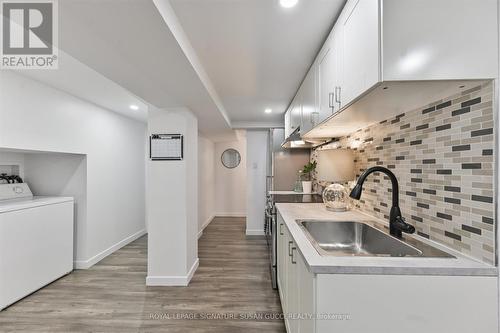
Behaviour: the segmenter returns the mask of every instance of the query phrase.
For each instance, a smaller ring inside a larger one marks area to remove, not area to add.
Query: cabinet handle
[[[293,241],[289,241],[289,245],[288,248],[289,252],[289,256],[292,256],[293,254],[291,246],[293,243]]]
[[[296,247],[293,247],[292,249],[291,262],[292,264],[296,264],[296,261],[294,257],[294,250],[296,250]]]
[[[284,235],[282,230],[283,224],[282,222],[280,225],[280,235]]]
[[[341,87],[339,86],[337,87],[335,87],[335,92],[336,94],[335,99],[335,103],[336,101],[339,105],[339,109],[341,105]]]
[[[312,112],[310,115],[310,121],[313,126],[317,123],[319,118],[318,117],[319,113],[317,112]]]
[[[329,92],[329,106],[330,108],[334,108],[334,96],[336,101],[335,93],[331,92],[330,94]],[[337,88],[336,86],[335,89]]]

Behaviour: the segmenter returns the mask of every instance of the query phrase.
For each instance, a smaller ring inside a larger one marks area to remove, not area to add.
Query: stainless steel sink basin
[[[397,239],[386,232],[366,223],[351,221],[329,221],[299,220],[298,222],[313,245],[321,255],[346,256],[377,256],[400,257],[453,257],[447,253],[421,242],[411,239],[414,244],[410,245],[408,242]],[[420,249],[425,248],[425,253]]]

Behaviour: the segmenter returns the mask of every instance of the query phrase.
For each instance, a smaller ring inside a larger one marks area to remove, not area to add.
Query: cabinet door
[[[374,85],[379,82],[379,65],[380,61],[379,42],[379,0],[352,0],[346,6],[347,12],[344,19],[344,23],[342,28],[343,32],[343,84],[341,90],[342,102],[344,106],[359,96]]]
[[[333,114],[334,108],[335,78],[334,79],[335,65],[335,51],[328,45],[321,51],[323,51],[320,55],[318,67],[318,84],[319,96],[318,94],[319,102],[319,122],[321,122],[329,117]]]
[[[286,262],[288,259],[288,253],[286,252],[287,244],[287,239],[286,235],[284,231],[286,227],[282,218],[278,213],[277,248],[277,265],[278,283],[279,293],[280,293],[283,312],[286,312],[286,306],[285,302],[286,294]]]
[[[290,135],[292,131],[291,130],[291,107],[286,111],[284,119],[285,134],[285,138],[286,138]]]
[[[292,314],[297,314],[299,311],[299,299],[298,288],[299,290],[298,279],[297,258],[298,254],[297,252],[296,245],[290,235],[288,236],[289,252],[289,259],[287,262],[287,296],[286,305],[287,303],[287,313]],[[299,321],[295,319],[288,319],[288,323],[289,333],[295,333],[299,332]]]
[[[298,296],[298,313],[315,315],[315,280],[314,275],[309,271],[305,262],[301,255],[297,253],[297,268],[298,286],[297,290]],[[298,324],[299,326],[298,331],[301,333],[315,332],[315,318],[307,319],[300,320]]]
[[[300,90],[299,92],[294,99],[292,103],[291,116],[291,130],[292,132],[296,130],[297,128],[301,126],[302,110],[301,105],[301,101]]]
[[[302,99],[302,118],[301,135],[306,133],[318,124],[319,114],[317,110],[316,95],[316,67],[313,65],[307,75],[303,82],[300,90]]]
[[[333,79],[334,91],[333,100],[334,98],[332,112],[335,113],[339,111],[344,105],[342,99],[342,87],[344,83],[343,79],[343,27],[340,23],[339,25],[335,26],[332,32],[332,41],[331,41],[333,53]]]
[[[383,54],[382,81],[478,79],[493,78],[498,77],[498,1],[494,0],[471,1],[467,0],[384,0],[383,5],[382,26]],[[466,48],[463,41],[467,41]]]
[[[296,245],[281,217],[278,214],[278,286],[280,290],[282,309],[284,314],[294,314],[298,313],[315,314],[315,279],[313,274],[309,272],[304,260],[297,249]],[[314,332],[315,326],[315,320],[296,320],[285,318],[288,333],[309,333]]]

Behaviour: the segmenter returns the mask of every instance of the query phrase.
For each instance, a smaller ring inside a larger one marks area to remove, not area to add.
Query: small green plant
[[[303,169],[301,171],[301,175],[302,173],[303,180],[310,181],[311,179],[311,173],[316,169],[317,163],[316,161],[312,162],[307,163],[309,164],[304,165]]]

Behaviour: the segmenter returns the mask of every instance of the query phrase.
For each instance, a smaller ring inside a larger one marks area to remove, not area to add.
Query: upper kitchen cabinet
[[[314,66],[308,73],[303,82],[299,90],[299,94],[301,98],[302,103],[302,111],[301,132],[306,133],[319,123],[316,93],[316,71]]]
[[[380,81],[408,81],[480,79],[494,78],[498,75],[497,0],[481,0],[480,7],[476,1],[466,0],[349,0],[346,5],[336,25],[342,29],[343,76],[342,97],[345,105],[357,97]]]
[[[319,122],[323,121],[339,110],[340,110],[341,106],[342,68],[342,52],[341,44],[343,39],[341,34],[342,30],[340,26],[336,26],[332,31],[326,42],[320,52],[317,58],[316,68],[318,75],[317,79],[318,89],[318,104]]]
[[[382,13],[383,21],[381,33],[383,68],[383,81],[418,80],[451,80],[496,78],[498,74],[498,41],[497,32],[498,28],[497,17],[497,0],[482,0],[478,1],[470,0],[383,0]]]
[[[317,72],[319,120],[320,124],[307,132],[301,131],[302,136],[307,140],[322,138],[340,137],[413,108],[418,107],[477,85],[498,76],[498,43],[497,0],[481,0],[481,6],[477,5],[477,0],[348,0],[325,44],[317,56],[314,67]]]
[[[284,118],[285,138],[287,138],[291,133],[291,105],[288,110],[285,113]]]
[[[290,110],[290,126],[291,132],[295,131],[297,128],[301,126],[302,118],[301,92],[299,91],[292,102]]]
[[[334,111],[334,100],[335,82],[333,73],[335,72],[334,59],[334,53],[330,40],[329,43],[325,44],[319,55],[317,67],[318,77],[318,97],[319,101],[318,106],[319,120],[320,122],[326,119],[332,115]]]
[[[338,27],[341,31],[337,38],[344,38],[340,43],[336,43],[337,47],[337,52],[343,52],[342,72],[343,82],[337,86],[336,99],[346,105],[367,90],[379,82],[380,78],[379,63],[379,32],[380,12],[379,1],[371,0],[359,0],[352,1],[347,4]],[[336,75],[340,75],[337,71]]]

